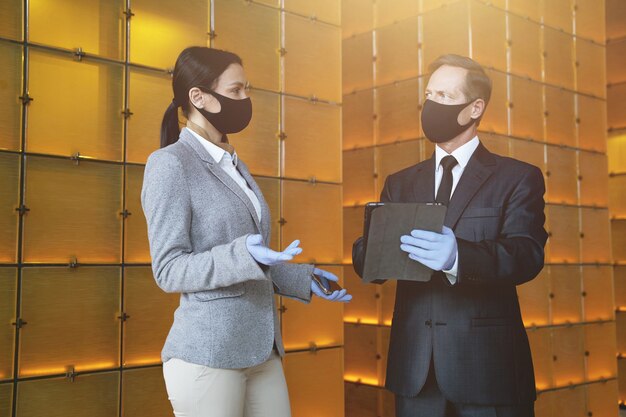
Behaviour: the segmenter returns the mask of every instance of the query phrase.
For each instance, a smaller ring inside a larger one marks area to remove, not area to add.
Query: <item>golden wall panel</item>
[[[291,242],[281,242],[285,244],[281,248],[280,235],[281,228],[279,221],[281,217],[281,207],[280,180],[272,178],[263,178],[259,177],[255,179],[270,209],[271,223],[270,247],[275,250],[281,251]]]
[[[536,81],[541,80],[541,28],[540,24],[509,13],[510,53],[511,66],[510,70],[513,74],[524,77],[528,77]]]
[[[17,417],[38,417],[46,415],[63,416],[75,415],[80,409],[80,415],[94,417],[114,417],[118,415],[119,391],[119,372],[108,372],[96,374],[77,376],[73,382],[66,378],[58,378],[26,381],[18,383],[17,390]],[[55,414],[50,414],[53,409]]]
[[[321,347],[339,346],[343,345],[343,323],[344,303],[327,301],[314,296],[310,304],[305,304],[299,301],[283,298],[283,305],[286,309],[282,314],[282,327],[285,349],[292,350],[308,349],[312,346]],[[322,269],[337,275],[340,279],[339,284],[351,291],[344,283],[342,277],[343,267],[337,266],[317,265]]]
[[[523,322],[525,326],[534,326],[545,325],[549,323],[550,308],[549,297],[551,285],[549,271],[549,267],[544,267],[538,276],[532,280],[522,285],[517,287],[517,291],[522,313]]]
[[[390,146],[382,146],[376,148],[376,154],[378,189],[381,193],[387,176],[419,162],[423,159],[421,145],[422,140],[417,141],[410,141]],[[434,194],[434,186],[433,191]]]
[[[78,371],[102,369],[119,366],[120,302],[120,269],[116,267],[83,267],[75,269],[64,268],[27,268],[23,270],[20,317],[28,323],[20,332],[20,361],[19,372],[20,376],[29,376],[65,373],[71,365]]]
[[[585,350],[585,355],[587,359],[586,376],[586,380],[595,380],[605,378],[611,378],[617,376],[617,365],[616,356],[617,352],[616,341],[616,331],[614,323],[604,323],[600,324],[592,324],[584,326]]]
[[[546,201],[556,203],[576,204],[578,200],[577,167],[577,158],[576,151],[569,149],[552,146],[547,146],[547,165],[549,173],[547,180],[547,190]]]
[[[182,50],[191,45],[207,45],[209,28],[209,3],[205,0],[193,0],[186,2],[186,7],[180,7],[180,3],[175,0],[133,0],[132,7],[133,16],[131,21],[130,58],[131,62],[159,68],[173,68],[177,57]]]
[[[626,190],[626,175],[612,176],[608,182],[608,194],[610,211],[613,216],[626,217],[626,192],[623,191]]]
[[[558,324],[580,322],[582,318],[582,283],[580,266],[558,265],[550,265],[551,290],[550,305],[552,316],[552,324]]]
[[[507,10],[514,14],[527,18],[536,22],[541,21],[542,11],[540,7],[541,4],[541,0],[509,0],[507,4]]]
[[[152,152],[160,147],[160,133],[162,116],[173,98],[171,77],[165,73],[145,70],[130,67],[129,72],[129,109],[133,113],[128,120],[127,133],[126,161],[137,163],[145,163],[148,157]]]
[[[20,101],[18,98],[21,94],[22,68],[22,48],[16,45],[4,42],[0,42],[0,60],[3,64],[3,70],[0,74],[0,104],[0,149],[20,150],[21,144],[20,136],[21,128],[21,110]],[[6,18],[0,11],[0,20]],[[0,10],[1,10],[5,3],[0,4]],[[3,25],[0,22],[0,32]]]
[[[507,91],[507,75],[502,72],[487,70],[488,75],[492,81],[492,91],[490,100],[485,112],[484,116],[481,120],[479,129],[502,134],[508,134],[508,110],[507,106],[508,102]]]
[[[229,140],[235,147],[237,154],[246,164],[254,175],[279,176],[280,154],[280,142],[279,138],[280,124],[279,120],[280,112],[279,108],[280,102],[280,94],[258,90],[251,90],[249,94],[254,109],[252,119],[248,127],[240,133],[229,135]],[[337,133],[333,132],[333,138],[337,138]]]
[[[21,40],[22,38],[22,31],[23,19],[22,15],[23,1],[19,0],[7,0],[0,3],[0,36],[12,39]]]
[[[607,149],[606,133],[607,127],[607,105],[605,101],[599,99],[578,95],[577,97],[578,107],[579,135],[578,146],[583,149],[593,150],[605,153]]]
[[[380,388],[365,385],[350,383],[345,383],[345,401],[346,417],[379,417],[378,410],[378,406],[380,399]]]
[[[344,205],[363,204],[378,200],[379,196],[375,192],[375,185],[376,181],[374,175],[375,170],[374,147],[343,152],[343,201]]]
[[[17,260],[17,244],[19,215],[16,210],[19,206],[19,187],[20,159],[19,155],[11,154],[4,154],[0,153],[0,177],[2,180],[0,183],[0,263],[15,263]]]
[[[622,355],[626,354],[626,313],[621,311],[616,314],[616,325],[617,343],[617,347],[618,353]]]
[[[609,162],[609,173],[626,173],[626,134],[621,134],[609,137],[607,142],[608,148],[607,154],[610,155]]]
[[[618,363],[619,397],[619,401],[623,404],[626,400],[626,360],[619,360]]]
[[[615,219],[611,221],[611,227],[612,243],[613,251],[612,249],[613,259],[615,262],[626,263],[626,219]]]
[[[172,415],[172,407],[167,395],[161,366],[152,368],[129,370],[123,371],[122,382],[122,417],[168,417]]]
[[[126,218],[125,241],[124,250],[125,248],[124,261],[127,263],[149,263],[151,259],[150,255],[146,221],[142,207],[140,198],[143,181],[144,167],[135,165],[127,165],[126,168],[126,209],[131,214]]]
[[[284,168],[283,175],[289,178],[310,179],[314,177],[320,181],[341,182],[341,142],[337,140],[341,134],[341,110],[339,106],[309,101],[298,98],[284,97],[284,129],[287,136],[284,142]]]
[[[580,204],[585,205],[596,205],[602,207],[606,207],[608,203],[608,184],[612,179],[607,182],[608,163],[606,155],[581,151],[579,155],[580,194]]]
[[[300,239],[304,252],[298,256],[298,262],[324,263],[335,264],[341,263],[342,257],[342,215],[341,186],[318,183],[314,184],[296,181],[283,181],[283,216],[287,222],[282,228],[282,242],[288,244],[296,239]]]
[[[353,296],[353,300],[346,304],[344,308],[344,318],[346,322],[378,323],[378,310],[377,301],[380,297],[379,292],[380,287],[376,285],[363,283],[354,270],[352,265],[344,265],[345,286]]]
[[[543,32],[544,38],[543,42],[544,50],[545,74],[545,82],[556,86],[563,87],[572,90],[574,89],[574,63],[573,59],[574,51],[573,40],[572,36],[564,32],[548,27],[544,27]]]
[[[543,131],[543,106],[538,104],[543,102],[542,95],[542,87],[539,83],[516,77],[511,77],[510,101],[511,111],[510,115],[511,119],[511,134],[518,137],[538,140],[542,140],[544,136]]]
[[[377,28],[381,28],[417,15],[420,10],[420,0],[396,0],[392,2],[374,2],[374,9]]]
[[[607,116],[609,129],[620,129],[626,127],[626,83],[615,85],[609,85],[607,91]]]
[[[453,53],[466,56],[469,55],[469,42],[468,38],[469,28],[469,22],[467,16],[467,8],[460,5],[466,3],[461,3],[454,7],[446,7],[430,11],[424,14],[422,18],[423,43],[423,70],[427,73],[427,66],[440,55]]]
[[[619,417],[619,410],[615,403],[616,398],[618,398],[618,385],[617,381],[609,381],[604,383],[597,383],[586,386],[587,400],[587,416],[615,417]]]
[[[377,355],[379,354],[378,341],[380,329],[376,326],[351,324],[346,324],[344,330],[345,343],[344,347],[345,351],[345,355],[344,374],[346,379],[352,381],[360,381],[365,383],[379,385],[379,379],[378,364]]]
[[[318,0],[314,2],[306,0],[284,0],[284,9],[287,11],[303,15],[339,26],[341,23],[341,3],[335,0]]]
[[[480,133],[480,139],[481,143],[491,152],[503,156],[508,156],[510,153],[509,144],[510,140],[509,137],[495,134],[488,133],[484,134]]]
[[[584,321],[613,320],[615,308],[614,291],[613,268],[609,266],[590,265],[586,265],[582,267],[584,303]]]
[[[354,241],[363,235],[364,206],[355,206],[351,207],[344,207],[343,212],[343,263],[352,263],[352,249]]]
[[[123,65],[97,63],[87,60],[78,62],[60,54],[31,49],[30,54],[29,81],[29,92],[35,100],[29,105],[28,130],[26,149],[31,152],[68,156],[78,153],[82,156],[111,160],[122,160],[123,140],[122,130],[123,124]],[[79,123],[80,129],[76,128]]]
[[[284,368],[290,395],[291,406],[293,415],[301,417],[344,417],[344,384],[342,380],[343,360],[343,349],[328,349],[313,353],[307,352],[288,354],[284,360]],[[322,397],[325,401],[319,401]]]
[[[10,417],[11,415],[12,404],[13,396],[13,384],[0,384],[0,416],[5,417]]]
[[[623,70],[626,68],[626,39],[612,41],[606,48],[606,67],[607,73],[606,72],[607,83],[614,84],[626,81],[626,71]]]
[[[626,36],[626,27],[624,27],[623,23],[626,18],[626,8],[621,0],[605,0],[606,10],[610,12],[606,14],[606,35],[607,39],[612,39]]]
[[[539,390],[554,387],[552,348],[552,344],[551,329],[545,328],[529,329],[527,333],[531,350],[535,377],[536,386]]]
[[[552,407],[550,416],[559,416],[584,417],[588,417],[585,408],[585,389],[585,386],[575,387],[571,389],[563,389],[546,394],[552,396],[551,405]]]
[[[593,40],[596,42],[603,44],[606,40],[606,18],[607,20],[605,5],[605,1],[587,0],[577,0],[574,2],[575,6],[575,22],[576,34],[580,37]]]
[[[541,143],[532,142],[521,140],[511,139],[511,157],[531,164],[538,167],[545,173],[545,157],[544,155],[546,146]]]
[[[344,38],[371,30],[374,25],[373,21],[374,9],[374,0],[341,0],[342,9],[341,24]]]
[[[607,82],[606,75],[606,55],[605,46],[581,39],[576,39],[576,58],[577,90],[584,93],[591,94],[598,97],[606,97],[606,86]]]
[[[417,138],[421,136],[420,123],[420,98],[416,93],[419,89],[420,80],[416,79],[412,79],[407,81],[391,84],[383,87],[379,87],[377,91],[377,110],[378,126],[377,144],[393,143],[399,141],[413,139]]]
[[[384,85],[397,81],[417,77],[419,73],[418,58],[418,17],[414,16],[381,28],[377,32],[376,40],[377,44],[376,49],[376,85]]]
[[[0,365],[0,380],[12,378],[13,374],[14,347],[15,345],[15,326],[11,323],[15,322],[15,313],[17,293],[17,273],[15,268],[0,268]],[[1,408],[2,401],[0,401],[0,410]],[[1,411],[0,416],[4,416]]]
[[[24,261],[29,262],[56,262],[67,263],[73,255],[82,263],[89,262],[120,262],[121,222],[122,166],[83,161],[78,165],[71,161],[40,157],[28,157],[26,163],[26,172],[27,186],[25,203],[30,209],[24,221]]]
[[[348,94],[343,96],[342,111],[342,133],[343,149],[352,149],[357,147],[370,146],[374,144],[374,90],[366,90]]]
[[[559,145],[576,146],[575,114],[574,105],[575,94],[564,89],[545,86],[545,100],[546,104],[545,108],[546,126],[546,142]]]
[[[242,59],[244,68],[249,82],[252,86],[273,91],[279,91],[280,76],[279,72],[280,26],[280,10],[266,7],[242,0],[215,0],[214,8],[215,31],[217,35],[213,41],[216,48],[227,50],[238,54]]]
[[[472,58],[478,62],[483,66],[490,67],[503,71],[507,71],[506,52],[506,14],[503,10],[476,2],[470,2],[470,17],[472,48],[471,46]]]
[[[556,263],[560,262],[569,263],[575,263],[580,261],[580,248],[579,209],[575,207],[570,207],[554,205],[546,205],[547,224],[546,227],[549,233],[547,257],[546,261]]]
[[[552,330],[553,334],[553,354],[555,358],[553,365],[555,382],[556,387],[566,386],[573,383],[579,383],[584,381],[584,334],[582,326],[573,326],[571,327],[560,327]],[[581,409],[577,407],[573,409]]]
[[[594,262],[606,263],[611,262],[611,253],[607,250],[610,239],[610,231],[609,214],[608,209],[581,208],[581,230],[583,234],[581,241],[582,262],[589,263],[596,263]]]
[[[616,265],[613,269],[614,277],[614,284],[615,306],[620,309],[626,309],[626,266],[620,266]]]
[[[29,7],[29,20],[28,31],[29,40],[36,43],[71,49],[81,48],[86,53],[119,60],[124,58],[124,45],[125,17],[123,13],[125,9],[125,2],[121,0],[115,0],[103,2],[98,0],[88,0],[77,3],[60,0],[32,0],[27,3]]]
[[[155,364],[161,363],[161,350],[172,323],[175,309],[178,307],[180,295],[176,293],[170,294],[164,292],[156,285],[151,267],[126,267],[125,271],[124,288],[124,305],[123,310],[129,317],[124,323],[124,333],[123,348],[124,366]]]
[[[342,44],[342,81],[344,95],[356,90],[366,89],[373,87],[373,32],[366,32],[343,39]]]
[[[285,14],[285,44],[286,54],[284,58],[284,79],[286,92],[300,96],[307,97],[314,96],[318,98],[337,102],[341,101],[341,30],[336,27],[317,22],[298,16]]]
[[[573,33],[573,15],[572,0],[551,0],[545,1],[545,0],[541,2],[541,10],[544,24],[553,28],[558,29],[567,33]]]

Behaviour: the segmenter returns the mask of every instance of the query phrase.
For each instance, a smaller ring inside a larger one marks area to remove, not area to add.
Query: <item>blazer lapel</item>
[[[260,188],[252,176],[246,164],[241,160],[239,160],[237,166],[238,170],[258,199],[261,207],[261,229],[263,232],[265,242],[269,242],[269,237],[271,221],[271,214],[269,210],[269,207]]]
[[[415,201],[423,203],[431,203],[435,201],[434,190],[434,181],[435,159],[434,152],[433,155],[423,164],[419,166],[417,171],[413,189]]]
[[[451,198],[445,218],[444,224],[451,228],[454,228],[466,207],[472,198],[489,177],[492,175],[495,162],[493,155],[481,144],[480,144],[470,159],[459,181]]]
[[[251,215],[259,232],[263,232],[260,222],[255,209],[250,199],[241,188],[219,165],[196,138],[183,129],[180,136],[180,141],[194,150],[200,159],[207,163],[207,165],[212,174],[216,177],[238,197],[244,203]],[[238,164],[242,164],[240,160]],[[245,180],[249,183],[248,179]]]

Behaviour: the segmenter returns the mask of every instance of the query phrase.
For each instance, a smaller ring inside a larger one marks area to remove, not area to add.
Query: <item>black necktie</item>
[[[452,170],[458,163],[456,159],[453,156],[449,155],[442,159],[440,163],[444,170],[442,178],[436,197],[435,202],[440,203],[447,206],[449,202],[452,188],[453,180]]]

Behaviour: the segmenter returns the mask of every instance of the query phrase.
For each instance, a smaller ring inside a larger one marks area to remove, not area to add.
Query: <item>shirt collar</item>
[[[468,163],[475,150],[476,150],[480,143],[478,136],[475,137],[449,154],[444,150],[437,145],[435,148],[435,164],[436,170],[439,170],[441,161],[445,156],[450,155],[454,156],[458,163],[463,170]]]
[[[218,164],[224,158],[232,160],[233,165],[237,166],[238,162],[238,157],[236,152],[233,153],[232,157],[227,151],[212,143],[205,139],[189,128],[185,127],[203,146],[211,156]]]

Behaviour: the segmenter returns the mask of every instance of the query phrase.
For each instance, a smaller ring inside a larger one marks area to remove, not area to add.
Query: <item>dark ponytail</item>
[[[240,57],[230,52],[206,47],[188,47],[179,54],[175,65],[172,82],[174,98],[164,113],[161,129],[161,148],[177,142],[180,131],[178,119],[178,107],[182,108],[183,113],[187,118],[190,108],[190,103],[188,97],[189,90],[194,87],[201,87],[212,90],[219,76],[232,64],[243,65]]]

